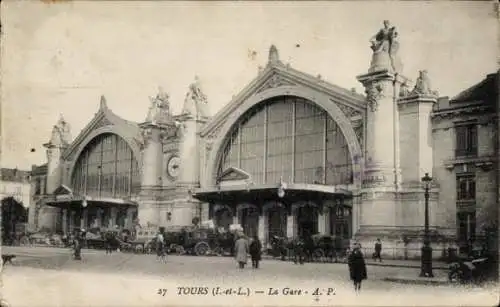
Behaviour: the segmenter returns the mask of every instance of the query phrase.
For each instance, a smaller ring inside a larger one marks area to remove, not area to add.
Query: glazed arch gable
[[[361,174],[363,159],[362,148],[352,124],[351,119],[347,117],[338,104],[332,101],[335,98],[311,88],[298,85],[285,85],[266,89],[251,96],[242,103],[235,111],[230,114],[218,130],[218,132],[213,138],[210,152],[207,153],[207,164],[201,184],[205,187],[212,187],[216,185],[218,165],[221,161],[224,143],[228,134],[232,130],[234,126],[246,112],[256,105],[264,101],[275,97],[286,96],[296,96],[307,100],[315,104],[325,110],[332,119],[336,122],[346,139],[352,161],[354,174]],[[354,176],[354,187],[360,187],[361,183],[361,176]]]

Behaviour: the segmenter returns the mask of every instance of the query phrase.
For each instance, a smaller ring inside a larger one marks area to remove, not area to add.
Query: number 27
[[[167,289],[161,288],[159,290],[158,288],[157,294],[160,295],[165,296],[167,292]]]

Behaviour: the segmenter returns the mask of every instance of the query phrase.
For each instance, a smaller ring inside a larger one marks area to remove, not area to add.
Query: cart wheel
[[[209,245],[205,242],[198,242],[195,246],[194,250],[196,255],[198,256],[202,256],[206,255],[209,249]]]

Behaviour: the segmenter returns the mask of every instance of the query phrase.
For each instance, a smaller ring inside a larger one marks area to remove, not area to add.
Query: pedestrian
[[[165,249],[164,245],[165,241],[164,234],[164,228],[162,227],[160,227],[160,229],[157,235],[156,239],[157,259],[158,260],[161,262],[165,263],[166,261]]]
[[[106,254],[112,254],[113,249],[113,245],[114,241],[113,234],[111,231],[106,231],[105,235],[106,249]]]
[[[373,258],[373,260],[379,259],[380,262],[382,262],[381,256],[382,244],[380,239],[378,238],[375,244],[375,251],[372,258]]]
[[[297,238],[294,243],[294,264],[296,264],[298,263],[302,265],[304,264],[305,252],[305,245],[304,240],[300,239],[302,238]]]
[[[353,249],[348,258],[348,265],[350,274],[350,278],[353,282],[356,293],[358,293],[361,289],[361,284],[363,280],[367,279],[367,275],[366,266],[363,255],[360,249],[361,247],[359,243],[355,243]]]
[[[73,235],[73,252],[74,260],[81,260],[81,242],[80,237],[78,233],[75,233],[74,237]]]
[[[235,243],[235,258],[239,265],[239,269],[243,269],[247,262],[247,255],[249,251],[249,247],[247,241],[241,233]]]
[[[340,236],[336,235],[334,239],[334,247],[335,259],[335,263],[337,263],[340,256],[342,256],[342,250],[343,244],[342,239]]]
[[[259,262],[261,259],[262,245],[260,241],[257,236],[255,236],[249,248],[252,262],[252,267],[258,269],[259,267]]]

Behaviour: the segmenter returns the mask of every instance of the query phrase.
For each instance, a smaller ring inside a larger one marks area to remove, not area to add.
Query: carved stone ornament
[[[353,108],[342,104],[336,103],[336,104],[342,111],[348,119],[354,116],[362,114],[361,113],[361,112]],[[333,101],[332,99],[331,101]]]
[[[178,130],[175,126],[175,128],[162,129],[162,130],[160,133],[160,140],[162,144],[167,144],[178,138]]]
[[[282,86],[294,85],[294,84],[288,81],[283,79],[279,74],[275,74],[271,76],[257,92],[261,92],[270,88],[276,88]]]
[[[150,97],[151,106],[150,106],[146,120],[146,122],[149,122],[153,124],[169,124],[172,120],[172,116],[170,111],[169,96],[161,87],[159,87],[158,94],[154,97]]]
[[[353,128],[358,140],[361,150],[363,149],[363,126],[362,122],[360,123],[356,123]]]
[[[410,94],[413,95],[427,95],[438,96],[438,92],[433,90],[432,89],[430,79],[426,70],[421,70],[423,71],[419,71],[419,76],[417,80],[414,88]]]
[[[194,115],[198,118],[208,116],[208,112],[207,108],[208,102],[207,96],[203,92],[201,88],[200,79],[195,75],[195,81],[190,84],[188,92],[186,94],[182,111],[182,114],[187,114]]]
[[[400,86],[399,97],[405,97],[409,96],[411,92],[409,87],[407,83],[404,83]]]
[[[141,132],[142,137],[143,139],[143,143],[141,147],[143,148],[147,147],[148,144],[152,137],[152,129],[150,128],[143,128]]]
[[[112,125],[112,123],[105,117],[102,118],[98,121],[94,127],[94,129],[96,129],[107,126]]]
[[[373,112],[377,111],[378,107],[378,101],[382,98],[384,94],[383,89],[384,91],[383,85],[379,82],[375,81],[371,83],[366,87],[366,90],[367,98],[369,109]]]

